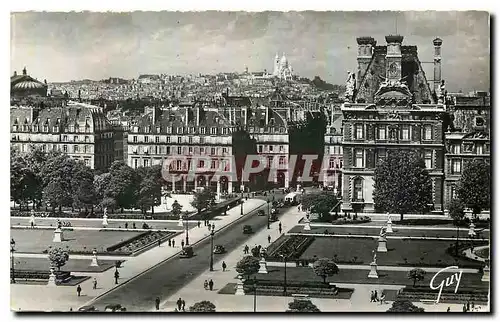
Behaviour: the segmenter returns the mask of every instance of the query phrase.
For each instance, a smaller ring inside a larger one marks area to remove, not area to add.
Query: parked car
[[[88,306],[84,306],[78,309],[78,312],[95,312],[97,311],[95,307],[96,306],[86,305]]]
[[[252,234],[253,232],[253,230],[251,226],[250,225],[246,225],[244,226],[243,227],[243,233],[246,234]]]
[[[261,209],[261,210],[258,211],[258,216],[265,216],[265,211]]]
[[[107,305],[104,310],[106,312],[122,312],[126,311],[126,308],[122,307],[121,304],[109,304],[111,305]]]
[[[216,245],[214,248],[214,254],[222,254],[226,252],[225,248],[223,247],[225,246],[220,245]]]
[[[180,255],[181,258],[189,258],[193,257],[194,253],[193,248],[189,246],[185,247],[184,247],[181,252]]]

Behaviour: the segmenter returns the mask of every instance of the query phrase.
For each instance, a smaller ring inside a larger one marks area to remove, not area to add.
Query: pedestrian
[[[184,300],[182,300],[182,311],[185,312],[185,304],[186,304]]]
[[[374,301],[377,302],[379,301],[378,296],[377,290],[375,290],[374,293]]]
[[[448,307],[446,312],[450,312],[452,310],[450,309],[452,308]]]
[[[78,285],[77,288],[77,294],[79,298],[81,295],[81,291],[82,289],[80,285]]]
[[[128,230],[128,223],[126,222],[124,226],[126,230],[127,228]]]
[[[283,233],[282,232],[282,227],[280,223],[279,227],[278,231],[279,229],[279,234]]]
[[[181,241],[181,247],[183,250],[184,247],[184,243],[185,245],[183,238]]]
[[[467,312],[466,304],[464,304],[463,307],[463,312]]]
[[[172,247],[176,248],[175,247],[175,240],[172,240]]]
[[[210,279],[209,284],[209,288],[211,292],[213,289],[214,283],[212,279]]]
[[[212,224],[211,226],[211,230],[215,230],[215,224]]]
[[[168,246],[171,247],[172,246],[172,242],[169,238],[168,242]]]
[[[385,302],[385,295],[386,294],[382,293],[380,299],[380,305],[384,304]]]
[[[70,308],[70,312],[74,311],[73,310],[71,306]]]
[[[199,229],[201,225],[201,224],[199,220],[198,219],[197,226]]]
[[[208,288],[208,282],[206,279],[204,282],[204,289],[207,290]]]
[[[249,252],[249,246],[247,245],[245,245],[244,250],[244,254],[248,254]]]
[[[97,289],[97,280],[94,276],[93,283],[93,289]]]
[[[222,263],[222,266],[223,272],[226,270],[227,266],[224,260]]]
[[[470,310],[470,304],[469,299],[466,304],[466,309],[468,313]]]
[[[471,302],[471,307],[473,311],[475,307],[475,306],[474,302]]]
[[[134,221],[133,224],[133,229],[136,229],[136,225]]]
[[[118,284],[119,273],[118,270],[115,270],[114,276],[115,278],[115,284]]]
[[[161,243],[161,239],[158,239],[158,247],[160,247]]]
[[[159,310],[160,302],[160,298],[158,297],[156,297],[155,302],[155,306],[156,310]]]
[[[371,291],[370,298],[370,302],[374,302],[374,293],[375,292]]]
[[[180,311],[182,306],[182,300],[180,297],[177,301],[178,310]]]
[[[271,237],[269,234],[268,236],[267,240],[268,238],[268,243],[272,242],[271,241]]]
[[[211,229],[211,224],[207,224],[208,230],[210,233]]]

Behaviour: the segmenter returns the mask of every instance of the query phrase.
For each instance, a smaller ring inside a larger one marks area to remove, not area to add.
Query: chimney
[[[268,125],[269,119],[269,107],[266,107],[265,114],[265,124]]]
[[[23,69],[23,75],[27,75],[27,71],[25,66]]]
[[[14,75],[12,76],[17,76],[17,71],[14,71]]]
[[[439,38],[437,38],[433,40],[434,48],[434,74],[433,81],[434,85],[433,87],[435,92],[438,92],[441,84],[441,50],[442,40]]]
[[[200,126],[200,106],[197,106],[196,109],[196,125],[197,127]]]
[[[246,126],[247,124],[247,108],[245,108],[247,107],[243,108],[243,125]]]
[[[189,109],[187,106],[185,109],[185,124],[186,126],[189,122]]]
[[[401,49],[401,45],[403,40],[403,36],[397,35],[390,35],[385,37],[387,43],[386,64],[386,76],[387,80],[392,81],[400,81],[402,75],[401,68],[401,62],[402,58]]]
[[[367,71],[369,65],[371,61],[373,54],[373,50],[376,44],[375,38],[371,37],[357,37],[358,48],[358,52],[357,56],[358,66],[357,79],[360,81]],[[359,81],[358,84],[362,84]]]

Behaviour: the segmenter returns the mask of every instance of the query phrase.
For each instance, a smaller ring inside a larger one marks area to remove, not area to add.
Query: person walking
[[[133,224],[133,229],[136,229],[136,225],[134,221]]]
[[[211,230],[215,230],[215,224],[212,224],[211,226]]]
[[[184,300],[182,300],[182,311],[185,312],[185,304],[186,304]]]
[[[93,288],[94,290],[97,289],[97,280],[94,276],[93,283]]]
[[[175,247],[175,240],[172,240],[172,247],[176,248]]]
[[[158,239],[158,247],[162,246],[161,245],[161,239]]]
[[[201,224],[199,220],[197,222],[197,227],[200,228]]]
[[[177,301],[177,305],[179,312],[181,310],[182,306],[182,300],[180,297]]]
[[[181,247],[183,250],[184,246],[185,243],[183,239],[181,241]]]
[[[247,245],[245,245],[244,250],[244,254],[248,254],[249,252],[249,246]]]
[[[463,312],[467,312],[466,304],[464,302],[463,308]]]
[[[224,273],[227,267],[226,263],[225,262],[224,260],[222,263],[222,268]]]
[[[214,283],[212,279],[210,279],[209,284],[209,288],[211,292],[213,289]]]
[[[279,229],[278,227],[279,233],[280,235],[282,232],[282,225],[280,221],[279,225]]]
[[[268,238],[268,243],[271,243],[271,237],[269,234],[268,236],[267,240]]]
[[[371,291],[370,296],[370,302],[374,302],[374,291]]]
[[[128,230],[128,223],[126,222],[124,226],[126,230],[127,228]]]
[[[466,304],[466,311],[469,312],[470,310],[470,304],[469,299]]]
[[[386,294],[382,293],[380,299],[380,305],[384,304],[385,302],[385,295]]]
[[[172,242],[169,238],[168,242],[168,246],[171,247],[172,247]]]
[[[207,290],[208,288],[208,282],[206,279],[204,282],[204,289]]]
[[[115,270],[114,276],[115,278],[115,284],[118,284],[119,273],[118,270]]]
[[[81,295],[81,293],[82,289],[80,285],[78,285],[77,288],[77,294],[79,298]]]
[[[160,302],[160,298],[158,297],[156,297],[155,302],[155,306],[156,310],[159,310]]]
[[[452,310],[450,309],[452,308],[448,307],[446,312],[450,312]]]

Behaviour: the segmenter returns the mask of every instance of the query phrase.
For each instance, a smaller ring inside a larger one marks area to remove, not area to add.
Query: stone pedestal
[[[241,275],[238,275],[238,282],[237,282],[235,295],[245,295],[243,279]]]
[[[268,273],[267,268],[267,264],[265,258],[262,257],[259,263],[260,265],[258,273],[261,274],[266,274]]]
[[[310,231],[311,229],[310,222],[309,218],[306,217],[304,220],[304,222],[305,224],[303,229],[306,231]]]
[[[59,243],[63,241],[63,233],[61,229],[60,228],[56,228],[55,232],[54,230],[54,235],[53,242],[59,242]]]
[[[388,233],[392,233],[393,231],[392,226],[392,222],[388,221],[386,227],[386,232]]]
[[[181,227],[185,226],[184,225],[183,219],[181,217],[178,222],[178,226]]]
[[[384,237],[379,237],[378,241],[378,245],[377,252],[387,252],[387,239]]]
[[[490,282],[490,270],[489,266],[485,266],[483,270],[483,273],[481,281],[484,282]]]
[[[50,272],[49,279],[47,285],[48,286],[57,286],[56,281],[56,275],[54,273],[54,269],[52,268],[50,268]]]
[[[474,223],[471,222],[471,223],[469,227],[468,236],[471,237],[471,238],[476,236],[475,227]]]
[[[370,271],[368,275],[368,278],[378,278],[377,267],[377,266],[376,262],[372,262],[370,265]]]
[[[98,252],[94,251],[93,252],[92,260],[90,266],[96,267],[100,266],[98,264],[97,257],[97,253]]]
[[[103,217],[102,225],[105,229],[108,225],[108,218],[106,214],[104,214]]]

